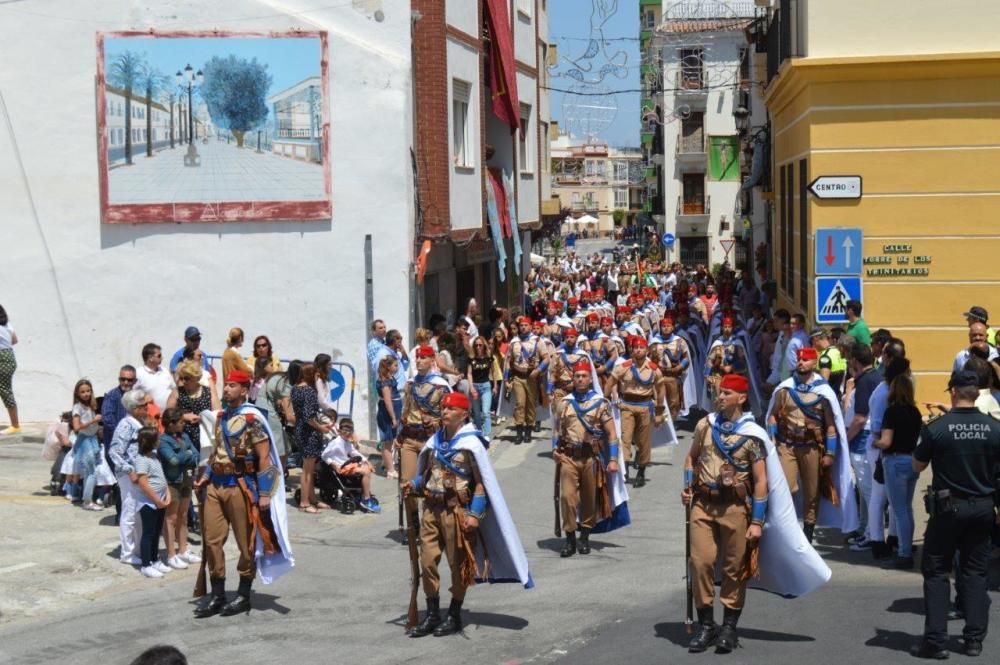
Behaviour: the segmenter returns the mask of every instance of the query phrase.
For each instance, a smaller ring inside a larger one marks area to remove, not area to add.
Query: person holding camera
[[[950,594],[949,576],[957,550],[966,621],[963,632],[964,650],[968,656],[980,656],[988,625],[987,571],[990,555],[991,531],[996,520],[996,468],[1000,458],[1000,421],[982,413],[974,405],[979,395],[978,378],[974,372],[963,370],[952,373],[948,386],[952,406],[951,410],[923,427],[919,443],[913,453],[913,469],[919,473],[931,464],[933,479],[924,500],[929,517],[926,533],[923,560],[925,623],[923,641],[911,649],[913,655],[924,658],[945,659],[949,656],[946,646],[948,639],[947,625]]]

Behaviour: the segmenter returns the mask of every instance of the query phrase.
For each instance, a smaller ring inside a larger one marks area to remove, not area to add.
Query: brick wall
[[[412,0],[412,9],[420,12],[422,18],[414,23],[413,44],[413,56],[415,73],[414,88],[416,116],[416,151],[420,200],[423,217],[422,237],[443,237],[450,231],[449,172],[451,161],[448,126],[449,119],[445,3],[441,0]]]

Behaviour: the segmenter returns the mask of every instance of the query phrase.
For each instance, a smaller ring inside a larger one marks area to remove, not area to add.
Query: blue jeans
[[[82,498],[85,503],[92,503],[96,480],[96,468],[101,448],[96,436],[79,434],[73,448],[74,460],[83,468],[83,489]]]
[[[895,516],[897,532],[899,543],[898,553],[900,557],[912,557],[912,547],[914,528],[914,520],[912,503],[918,474],[912,469],[912,456],[908,454],[894,454],[883,457],[882,461],[885,477],[885,488],[889,498],[890,509]]]
[[[487,438],[491,436],[491,422],[492,386],[490,382],[485,382],[481,383],[474,383],[473,386],[478,393],[479,397],[472,401],[473,420]]]

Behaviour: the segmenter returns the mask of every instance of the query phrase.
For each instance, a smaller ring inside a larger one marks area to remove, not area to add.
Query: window
[[[531,122],[532,112],[531,105],[520,103],[520,110],[521,128],[519,146],[519,166],[521,173],[532,173],[535,171],[533,161],[534,157],[532,149],[532,139],[534,132],[534,128]]]
[[[655,28],[656,19],[654,10],[646,10],[642,17],[642,30],[651,30]]]
[[[628,209],[628,190],[624,188],[616,188],[614,191],[614,209]]]
[[[590,177],[603,177],[605,173],[603,160],[589,160],[585,162],[585,176]]]
[[[596,210],[598,207],[597,201],[594,192],[586,192],[585,199],[585,205],[587,210]]]
[[[540,134],[542,138],[542,142],[540,148],[541,157],[540,160],[540,170],[543,172],[550,172],[551,170],[550,160],[551,160],[550,154],[549,127],[549,123],[545,122],[540,122]]]
[[[474,168],[473,153],[473,142],[469,112],[471,85],[465,81],[453,80],[452,122],[453,126],[453,162],[456,167]]]
[[[530,19],[532,15],[534,0],[517,0],[517,11],[521,14]]]
[[[581,195],[579,192],[572,192],[572,203],[571,205],[573,210],[578,210],[582,208],[582,204]]]
[[[628,180],[628,163],[624,161],[614,161],[614,180],[617,182],[624,182]]]

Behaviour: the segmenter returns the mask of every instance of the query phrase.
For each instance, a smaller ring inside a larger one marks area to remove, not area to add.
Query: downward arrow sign
[[[846,236],[841,246],[845,251],[844,266],[845,268],[849,268],[851,264],[850,256],[851,254],[851,250],[854,245],[850,237],[851,236]],[[832,236],[827,239],[832,243]]]
[[[832,235],[827,235],[827,243],[826,256],[823,258],[828,266],[832,266],[836,258],[833,253],[833,239]]]

